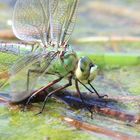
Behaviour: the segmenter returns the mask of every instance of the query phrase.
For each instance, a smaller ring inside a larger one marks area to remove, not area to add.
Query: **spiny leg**
[[[77,79],[78,82],[86,88],[89,92],[94,93],[92,90],[87,87],[87,86]]]
[[[26,107],[30,102],[33,97],[42,91],[47,90],[47,88],[51,87],[53,85],[59,82],[63,77],[59,77],[59,78],[51,82],[46,86],[41,88],[33,93],[28,99],[25,105],[24,109],[25,111]]]
[[[76,78],[75,82],[75,86],[78,93],[81,99],[83,104],[91,114],[91,118],[93,118],[93,113],[90,107],[86,104],[80,91],[78,83],[79,82]]]
[[[58,88],[51,92],[46,96],[44,101],[43,104],[42,108],[40,112],[35,115],[37,115],[42,113],[45,107],[46,103],[49,98],[50,97],[57,92],[62,90],[72,85],[72,77],[70,77],[69,80],[69,82],[63,86],[59,88]]]
[[[78,80],[79,83],[85,87],[88,91],[92,93],[96,93],[98,97],[98,98],[102,98],[106,96],[108,97],[108,95],[102,95],[104,96],[99,95],[99,94],[96,89],[92,86],[90,82],[88,82],[88,83],[94,91],[93,91],[90,89],[84,84],[80,81]]]
[[[99,98],[104,98],[105,96],[108,97],[108,95],[101,95],[103,96],[99,95],[99,93],[97,91],[89,81],[88,83],[97,95]]]

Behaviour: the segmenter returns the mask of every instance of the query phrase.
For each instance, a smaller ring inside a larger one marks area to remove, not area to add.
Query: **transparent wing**
[[[36,44],[32,44],[16,43],[0,42],[0,90],[2,90],[2,86],[6,84],[8,82],[7,80],[9,77],[8,70],[15,62],[17,60],[20,58],[21,58],[25,55],[32,53],[33,51],[37,51],[38,45]]]
[[[13,30],[16,36],[20,39],[26,41],[35,41],[42,42],[46,46],[49,41],[49,37],[52,37],[51,32],[52,31],[50,27],[51,19],[50,9],[52,14],[54,10],[55,9],[57,4],[57,0],[17,0],[14,11],[13,22]]]
[[[11,93],[10,95],[12,99],[12,101],[17,102],[22,100],[26,98],[31,95],[31,93],[42,86],[48,80],[46,76],[45,76],[51,66],[51,65],[54,60],[54,56],[55,52],[54,53],[53,51],[46,54],[42,53],[33,53],[17,61],[13,66],[10,71],[10,80]]]
[[[52,14],[53,18],[52,27],[53,25],[53,35],[54,39],[53,42],[57,42],[57,45],[61,44],[68,41],[71,35],[74,28],[75,23],[76,19],[76,15],[77,11],[78,0],[59,0],[57,8],[56,8],[54,13]]]

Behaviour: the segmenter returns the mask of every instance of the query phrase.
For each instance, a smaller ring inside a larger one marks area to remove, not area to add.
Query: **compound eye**
[[[89,68],[90,66],[90,69],[95,66],[93,63],[90,63]]]

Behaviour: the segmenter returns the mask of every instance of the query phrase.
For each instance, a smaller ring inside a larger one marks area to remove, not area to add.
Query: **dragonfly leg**
[[[88,83],[97,95],[100,99],[101,98],[108,97],[108,95],[101,95],[103,96],[99,95],[99,93],[97,91],[89,81]]]
[[[91,114],[91,119],[93,119],[93,113],[90,107],[86,104],[82,95],[79,88],[78,81],[76,78],[75,82],[75,86],[78,93],[81,99],[83,104]]]
[[[43,105],[40,112],[35,115],[37,115],[41,114],[43,111],[45,107],[47,100],[48,102],[49,97],[51,97],[51,96],[59,91],[60,91],[72,85],[72,77],[70,77],[69,80],[69,82],[63,86],[59,88],[58,88],[51,92],[46,96],[44,101],[43,104]]]
[[[43,91],[55,84],[59,82],[63,77],[59,77],[59,78],[51,82],[46,86],[41,88],[33,93],[28,99],[24,107],[24,112],[26,108],[26,107],[30,102],[32,98],[36,96],[36,95],[42,91]]]
[[[89,81],[88,83],[90,86],[94,91],[93,91],[80,81],[78,80],[79,83],[85,87],[88,91],[92,93],[96,93],[99,98],[104,98],[105,96],[108,97],[108,95],[104,95],[102,97],[92,85]]]
[[[93,91],[80,81],[77,79],[78,82],[86,88],[89,92],[94,93],[94,91]]]

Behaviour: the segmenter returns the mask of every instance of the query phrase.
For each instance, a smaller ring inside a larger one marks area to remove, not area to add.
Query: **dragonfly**
[[[99,98],[102,98],[108,95],[100,95],[91,83],[95,79],[97,72],[98,67],[86,56],[78,58],[77,54],[71,47],[68,43],[73,31],[75,24],[77,16],[78,6],[79,1],[77,0],[17,0],[14,10],[12,27],[13,31],[17,38],[23,41],[29,43],[33,43],[37,46],[31,51],[15,62],[12,66],[9,71],[10,75],[9,82],[11,89],[10,97],[13,102],[19,102],[29,97],[25,105],[25,107],[29,104],[34,97],[41,92],[46,91],[50,87],[60,82],[64,79],[68,82],[47,94],[42,107],[38,114],[42,113],[45,107],[46,103],[50,97],[60,91],[73,85],[74,81],[75,88],[85,107],[92,113],[91,109],[85,102],[80,90],[79,83],[92,93],[96,93]],[[55,79],[52,78],[48,84],[47,81],[49,76],[55,76]]]

